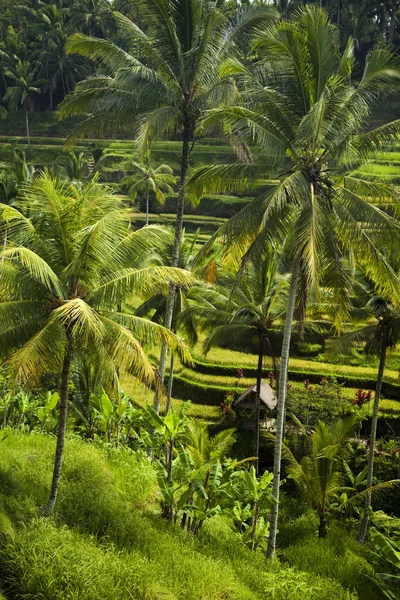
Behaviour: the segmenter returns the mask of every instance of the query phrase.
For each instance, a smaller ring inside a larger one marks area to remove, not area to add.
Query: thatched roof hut
[[[265,412],[269,411],[269,414],[274,413],[277,407],[278,401],[275,393],[271,386],[263,380],[261,380],[260,395],[260,408],[261,412]],[[235,411],[242,410],[250,410],[255,408],[256,398],[256,384],[254,384],[241,394],[241,395],[233,404],[233,408]]]

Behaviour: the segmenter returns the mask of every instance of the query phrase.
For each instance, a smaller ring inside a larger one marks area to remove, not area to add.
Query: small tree
[[[41,94],[40,86],[47,81],[44,78],[36,79],[36,68],[28,61],[17,60],[14,68],[9,68],[5,70],[5,74],[14,81],[14,85],[9,87],[5,95],[5,99],[11,107],[15,108],[19,105],[23,106],[25,111],[26,131],[28,146],[30,148],[29,112],[32,108],[34,94]]]
[[[343,460],[347,451],[347,442],[355,424],[355,418],[349,418],[345,420],[337,420],[333,425],[327,425],[320,420],[311,433],[306,433],[307,439],[308,452],[299,463],[287,447],[285,447],[285,455],[289,461],[288,474],[297,484],[310,506],[317,511],[319,518],[319,538],[327,537],[327,527],[326,514],[330,506],[343,489]]]
[[[164,192],[172,194],[174,192],[172,187],[176,182],[176,178],[174,177],[172,168],[164,163],[157,168],[151,164],[149,154],[142,164],[132,160],[131,166],[134,169],[135,173],[124,178],[121,183],[126,186],[129,195],[132,201],[135,200],[139,191],[145,193],[146,207],[146,226],[149,222],[149,206],[150,194],[153,193],[160,204],[165,203],[165,197]]]

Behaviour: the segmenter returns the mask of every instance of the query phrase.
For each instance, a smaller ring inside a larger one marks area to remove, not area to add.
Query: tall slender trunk
[[[6,250],[7,246],[8,237],[8,233],[7,226],[5,226],[5,229],[3,243],[3,252]],[[5,262],[4,261],[4,254],[1,259],[1,263]]]
[[[177,267],[179,263],[179,256],[182,234],[185,199],[185,185],[189,163],[190,145],[190,139],[192,132],[190,121],[185,121],[183,133],[180,178],[175,229],[175,234],[171,264],[172,267]],[[169,290],[166,307],[164,326],[169,329],[171,328],[174,307],[175,295],[175,285],[171,282]],[[162,382],[164,381],[166,368],[167,354],[167,344],[163,339],[161,347],[159,366],[159,376]],[[158,392],[156,390],[153,403],[154,410],[159,414],[160,406],[160,400]]]
[[[275,552],[279,506],[280,477],[281,471],[281,462],[286,406],[287,380],[291,335],[292,325],[300,267],[299,263],[299,259],[295,258],[294,260],[285,322],[282,346],[278,388],[278,407],[276,423],[276,434],[274,454],[273,485],[272,493],[276,503],[272,506],[271,515],[267,553],[267,557],[272,558]]]
[[[297,324],[297,330],[299,342],[304,342],[306,312],[308,296],[308,287],[306,267],[304,261],[300,261],[300,273],[301,283],[297,300],[297,305],[295,309],[295,313]]]
[[[394,11],[393,11],[390,17],[389,28],[388,38],[390,43],[394,42],[393,41],[395,29],[395,20]]]
[[[260,410],[261,400],[260,396],[261,390],[262,366],[263,358],[263,335],[264,334],[260,333],[259,345],[258,360],[257,374],[256,389],[255,410],[254,427],[254,446],[255,466],[256,474],[258,477],[259,471],[259,441],[260,433],[259,435],[260,419]]]
[[[67,421],[68,405],[68,399],[69,377],[71,361],[71,351],[68,346],[64,359],[61,382],[59,408],[59,419],[57,437],[56,449],[53,475],[50,493],[46,509],[46,513],[50,516],[53,512],[57,498],[62,465]]]
[[[146,225],[150,224],[149,223],[149,189],[147,186],[146,191]]]
[[[76,352],[74,352],[73,359],[73,376],[76,396],[76,400],[80,407],[85,417],[88,417],[88,407],[86,402],[85,402],[83,397],[81,383],[79,375],[79,367],[78,358]]]
[[[29,124],[28,107],[26,103],[25,104],[25,112],[26,130],[26,134],[27,138],[28,148],[30,148],[30,135]]]
[[[379,404],[386,360],[387,346],[388,339],[386,326],[384,326],[380,352],[380,357],[377,380],[373,407],[373,411],[371,423],[370,440],[368,459],[367,488],[372,487],[373,479],[374,453],[378,418]],[[364,543],[368,527],[369,517],[369,509],[371,505],[371,494],[368,493],[365,500],[363,517],[358,536],[358,541],[361,545]]]
[[[174,364],[174,354],[172,351],[170,361],[169,379],[168,381],[167,400],[165,410],[165,415],[167,415],[169,411],[171,403],[172,391],[173,386]]]

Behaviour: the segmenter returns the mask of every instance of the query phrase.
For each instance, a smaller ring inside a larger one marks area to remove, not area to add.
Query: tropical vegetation
[[[26,0],[0,5],[0,599],[107,598],[242,600],[269,598],[366,600],[398,598],[400,521],[399,225],[399,8],[395,2],[246,2],[191,0],[92,0],[41,2]]]

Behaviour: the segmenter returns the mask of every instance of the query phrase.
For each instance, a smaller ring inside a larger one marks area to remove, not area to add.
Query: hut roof
[[[265,405],[269,410],[274,410],[276,407],[278,402],[274,391],[270,385],[263,380],[261,380],[260,399],[261,403]],[[256,384],[254,384],[241,394],[241,395],[233,404],[234,408],[238,406],[239,404],[243,406],[254,406],[255,402],[256,388]]]

